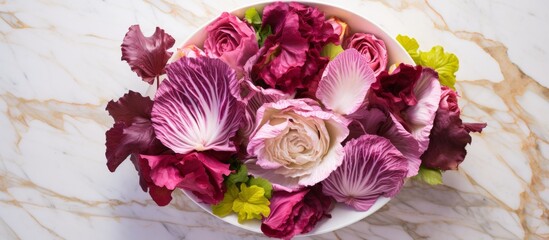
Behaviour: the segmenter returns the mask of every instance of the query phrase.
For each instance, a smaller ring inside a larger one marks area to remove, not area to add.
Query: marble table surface
[[[261,235],[242,230],[217,219],[202,211],[181,193],[177,193],[169,206],[160,209],[139,187],[135,170],[129,161],[112,174],[105,167],[105,132],[113,122],[104,110],[108,101],[130,90],[145,92],[148,86],[139,79],[121,59],[120,43],[128,27],[138,22],[147,35],[158,25],[174,36],[178,45],[196,29],[219,14],[250,2],[246,0],[219,1],[129,0],[78,1],[60,0],[0,0],[0,239],[262,239]],[[323,239],[549,239],[549,75],[545,71],[549,69],[549,1],[482,0],[456,1],[385,0],[333,0],[328,2],[354,11],[381,25],[393,36],[400,33],[416,37],[424,48],[439,44],[460,57],[457,88],[462,96],[461,103],[465,120],[487,122],[488,126],[482,134],[475,134],[466,159],[458,171],[444,173],[444,185],[433,187],[410,180],[399,195],[374,215],[343,229],[309,238]]]

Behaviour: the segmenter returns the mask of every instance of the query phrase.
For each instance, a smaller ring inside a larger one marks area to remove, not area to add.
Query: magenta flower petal
[[[363,103],[372,83],[374,83],[376,79],[367,59],[354,49],[350,49],[341,53],[332,61],[328,64],[319,83],[316,97],[329,109],[341,114],[350,114],[356,111]]]
[[[322,182],[323,187],[323,191],[326,195],[334,197],[336,201],[345,203],[360,211],[365,211],[369,209],[380,196],[393,197],[399,192],[404,182],[408,169],[408,164],[406,159],[391,143],[388,139],[373,135],[364,135],[359,138],[349,141],[345,146],[345,157],[341,166],[329,176],[326,180]]]
[[[167,69],[168,79],[162,82],[156,94],[155,101],[152,111],[153,126],[159,140],[165,145],[177,153],[185,154],[194,150],[199,151],[211,150],[222,151],[235,151],[235,147],[230,139],[235,135],[243,115],[243,107],[230,92],[230,84],[236,84],[235,73],[229,66],[218,59],[212,59],[204,57],[198,58],[183,58],[169,65]]]
[[[321,185],[316,185],[310,188],[305,188],[295,192],[275,191],[273,193],[270,206],[271,210],[271,214],[263,220],[261,227],[262,232],[267,236],[285,239],[290,239],[296,235],[310,232],[316,225],[319,221],[326,217],[330,217],[329,213],[333,206],[333,199],[323,194]]]
[[[150,84],[154,82],[155,77],[165,73],[165,67],[168,60],[169,60],[173,53],[166,51],[175,44],[175,39],[165,32],[162,28],[157,27],[153,35],[149,37],[145,37],[141,31],[139,25],[132,25],[125,36],[121,46],[122,50],[122,60],[127,61],[133,71],[146,82]]]
[[[140,167],[142,176],[149,189],[151,196],[158,198],[157,204],[164,204],[165,200],[170,201],[162,193],[167,192],[162,189],[168,190],[170,193],[176,188],[181,188],[191,191],[201,201],[210,204],[216,204],[222,200],[225,190],[223,183],[224,176],[228,176],[231,172],[229,169],[229,164],[223,163],[208,154],[194,152],[189,154],[161,155],[156,156],[140,155]],[[158,197],[155,191],[159,191],[160,195]]]

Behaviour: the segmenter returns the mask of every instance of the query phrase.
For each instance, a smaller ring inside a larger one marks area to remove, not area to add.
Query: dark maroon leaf
[[[107,105],[106,109],[113,118],[115,122],[123,122],[127,125],[131,125],[135,121],[138,119],[150,119],[153,102],[149,97],[144,97],[139,93],[131,91],[127,93],[117,101],[111,100]]]
[[[158,154],[169,151],[156,137],[150,118],[150,114],[152,107],[152,101],[147,97],[143,97],[138,93],[130,91],[117,101],[110,101],[106,109],[115,119],[115,123],[111,129],[106,132],[106,151],[107,165],[110,171],[114,172],[119,165],[131,154]]]
[[[165,32],[162,28],[157,27],[153,35],[149,37],[145,37],[141,31],[139,25],[132,25],[129,29],[125,36],[121,46],[122,52],[122,60],[127,61],[133,71],[147,83],[152,84],[157,76],[164,74],[167,61],[169,60],[173,53],[166,51],[174,45],[175,39]]]
[[[421,157],[422,162],[422,166],[435,169],[446,170],[457,170],[459,165],[463,161],[466,155],[466,145],[471,143],[472,139],[469,132],[481,132],[483,128],[487,126],[486,123],[463,123],[460,117],[460,112],[457,100],[457,94],[452,90],[443,86],[440,104],[435,117],[433,127],[431,131],[429,145],[427,149]]]

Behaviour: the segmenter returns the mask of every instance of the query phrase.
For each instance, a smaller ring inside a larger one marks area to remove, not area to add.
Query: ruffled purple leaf
[[[427,148],[429,141],[429,135],[434,119],[440,97],[440,84],[438,80],[438,75],[434,70],[420,66],[414,66],[405,64],[401,64],[390,74],[384,71],[378,77],[376,81],[371,87],[372,91],[368,96],[370,106],[388,110],[410,132],[419,143],[419,149],[421,153]]]
[[[359,52],[354,49],[350,49],[341,53],[333,60],[328,64],[319,83],[316,93],[316,97],[329,109],[341,114],[350,114],[356,111],[363,103],[372,83],[374,83],[376,79],[372,70],[369,66],[369,62]]]
[[[417,175],[421,162],[420,157],[422,153],[419,148],[419,142],[414,138],[412,134],[408,132],[396,118],[390,113],[377,108],[371,108],[369,109],[364,109],[353,115],[354,118],[352,122],[349,126],[350,132],[348,139],[354,139],[366,134],[378,135],[386,138],[401,152],[408,162],[408,170],[407,177],[409,177]]]
[[[341,166],[329,176],[326,180],[322,182],[324,193],[329,196],[334,197],[337,202],[342,202],[360,211],[367,211],[376,201],[380,197],[393,197],[399,192],[403,184],[408,171],[408,164],[406,159],[391,143],[388,139],[373,135],[364,135],[359,138],[349,141],[345,146],[345,157]]]
[[[125,36],[121,46],[122,52],[122,60],[126,61],[134,72],[146,82],[152,84],[157,76],[164,74],[167,61],[169,60],[173,53],[166,51],[175,44],[175,39],[165,32],[162,28],[157,27],[153,35],[149,37],[145,37],[140,29],[139,25],[132,25],[129,29]]]
[[[106,132],[106,151],[107,165],[110,171],[114,172],[119,165],[131,154],[159,154],[168,150],[156,137],[155,133],[152,127],[151,118],[151,111],[153,102],[149,97],[144,97],[136,92],[130,91],[117,101],[110,101],[107,106],[106,109],[115,121],[113,127]]]
[[[158,138],[162,143],[177,153],[185,154],[194,150],[199,151],[211,150],[220,151],[235,151],[235,147],[231,139],[239,128],[243,114],[243,107],[231,93],[230,86],[236,84],[235,73],[229,66],[220,60],[203,57],[197,58],[183,58],[169,65],[167,69],[168,79],[162,82],[156,94],[155,101],[152,111],[152,123]]]

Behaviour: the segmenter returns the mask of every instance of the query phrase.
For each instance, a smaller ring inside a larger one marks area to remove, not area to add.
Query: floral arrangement
[[[137,25],[131,26],[122,43],[122,59],[146,82],[158,86],[153,100],[131,90],[116,101],[110,101],[106,109],[115,121],[112,128],[106,132],[106,155],[108,169],[113,172],[128,156],[137,170],[141,187],[161,207],[172,201],[171,192],[183,188],[201,202],[211,205],[213,213],[221,217],[236,213],[240,222],[256,219],[261,220],[261,229],[266,236],[288,239],[312,230],[319,221],[329,217],[334,204],[344,204],[358,211],[366,211],[381,197],[394,197],[410,176],[434,185],[442,183],[441,171],[456,170],[466,155],[465,146],[471,142],[470,132],[481,132],[486,123],[462,123],[454,83],[459,64],[456,56],[437,46],[426,52],[420,50],[415,39],[398,35],[397,40],[409,53],[416,65],[400,63],[390,66],[385,42],[368,32],[356,32],[337,16],[327,16],[317,8],[298,3],[277,2],[266,5],[260,13],[254,8],[247,9],[243,19],[225,12],[206,28],[207,35],[202,46],[189,45],[170,52],[176,40],[158,27],[151,37],[145,37]]]

